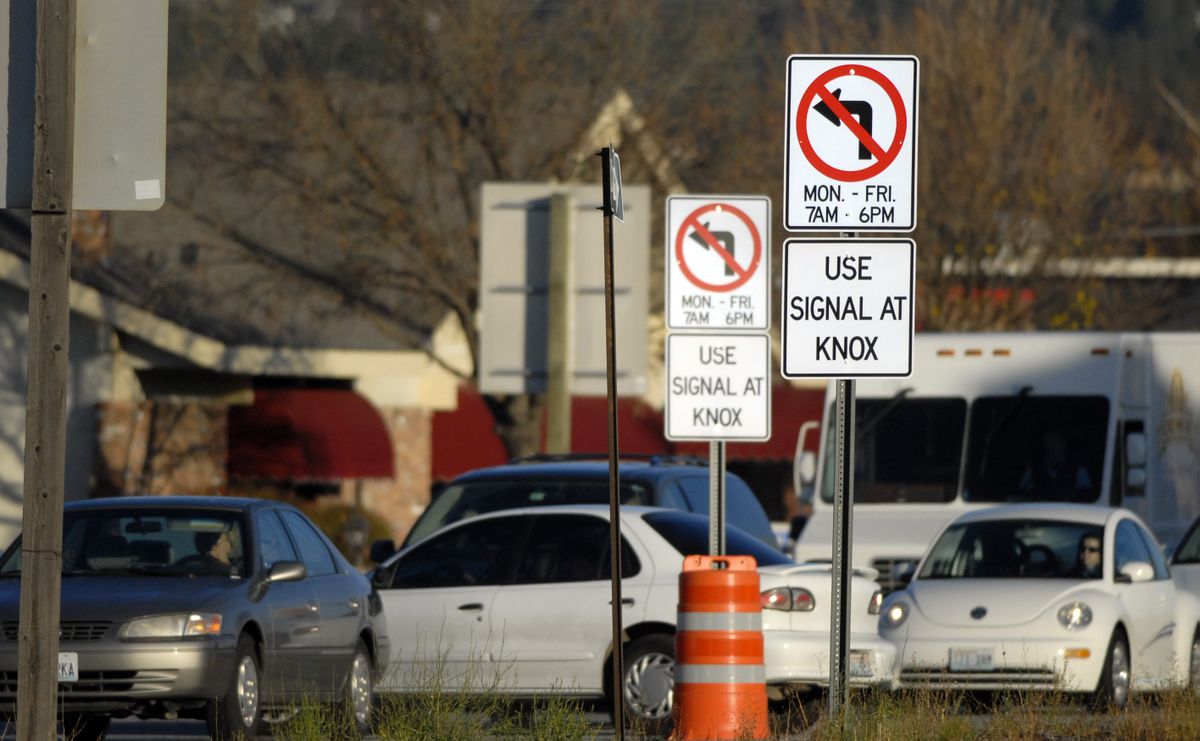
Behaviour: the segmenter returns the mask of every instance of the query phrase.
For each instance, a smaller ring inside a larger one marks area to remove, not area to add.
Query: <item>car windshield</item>
[[[414,525],[406,539],[407,544],[415,543],[443,527],[466,518],[490,512],[526,507],[571,504],[603,504],[609,501],[608,480],[533,480],[505,479],[467,481],[450,484],[434,499]],[[652,492],[644,485],[624,483],[620,488],[622,505],[653,505]]]
[[[663,510],[645,514],[643,519],[683,556],[709,553],[709,518],[697,514],[678,511]],[[747,533],[733,526],[728,526],[726,532],[726,553],[753,556],[759,566],[789,564],[794,563],[780,552]]]
[[[171,577],[212,576],[237,578],[245,574],[241,518],[237,513],[221,512],[86,509],[67,512],[64,517],[63,542],[63,577],[99,574],[132,574]],[[21,552],[19,539],[9,549],[0,565],[0,576],[19,575],[21,567]]]
[[[917,579],[991,578],[1019,579],[1024,578],[1094,579],[1101,577],[1103,527],[1082,523],[1045,520],[1012,519],[974,522],[952,526],[945,531],[932,548]]]

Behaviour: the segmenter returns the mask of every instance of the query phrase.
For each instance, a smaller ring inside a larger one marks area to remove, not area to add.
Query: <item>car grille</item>
[[[986,672],[950,672],[943,668],[931,668],[929,669],[906,669],[901,671],[900,678],[902,686],[922,688],[950,688],[955,687],[980,689],[995,688],[1054,689],[1058,687],[1058,678],[1054,670],[1049,668],[1000,668]]]
[[[65,621],[60,624],[59,641],[64,642],[85,642],[101,640],[111,625],[111,621]],[[3,621],[2,626],[5,638],[14,641],[19,639],[19,621]]]
[[[155,670],[81,671],[77,682],[58,682],[58,695],[78,697],[102,697],[114,695],[135,695],[140,693],[169,691],[174,686],[179,671],[172,669]],[[0,672],[0,701],[14,701],[17,694],[18,672]]]
[[[910,558],[876,558],[871,563],[871,567],[878,571],[877,582],[881,587],[885,594],[892,592],[901,587],[899,577],[907,569],[915,567],[916,559]]]

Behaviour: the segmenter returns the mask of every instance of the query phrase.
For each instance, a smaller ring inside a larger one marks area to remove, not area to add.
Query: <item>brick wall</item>
[[[381,417],[391,436],[394,454],[394,480],[370,479],[361,481],[362,505],[382,517],[390,524],[394,538],[400,542],[429,501],[432,478],[432,413],[426,410],[389,408],[380,410]],[[353,504],[360,481],[347,481],[342,484],[342,499]]]
[[[224,491],[226,484],[226,407],[220,404],[193,402],[108,402],[97,405],[99,453],[95,468],[93,493],[100,495],[138,494],[212,494]]]

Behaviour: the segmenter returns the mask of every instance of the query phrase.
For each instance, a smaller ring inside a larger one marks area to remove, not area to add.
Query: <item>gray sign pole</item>
[[[710,496],[709,509],[710,526],[709,555],[726,555],[726,537],[725,454],[725,440],[709,442],[709,492]]]
[[[831,593],[832,597],[829,700],[830,716],[834,723],[841,724],[840,712],[849,699],[849,688],[847,678],[848,649],[850,629],[848,611],[852,557],[853,484],[855,429],[855,380],[836,380],[835,461],[836,477],[835,481]],[[845,233],[844,237],[853,238],[855,233]]]
[[[619,513],[619,473],[617,416],[614,288],[613,271],[613,216],[622,214],[614,206],[614,187],[619,195],[619,170],[613,167],[615,152],[611,146],[601,150],[603,176],[604,216],[604,263],[608,413],[610,534],[612,632],[612,693],[615,739],[622,741],[625,721],[623,686],[623,667],[620,524]]]

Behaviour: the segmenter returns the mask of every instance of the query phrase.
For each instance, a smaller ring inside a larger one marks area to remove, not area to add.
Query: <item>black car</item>
[[[609,465],[607,459],[536,456],[517,460],[507,465],[479,469],[462,475],[447,484],[420,516],[406,538],[405,545],[415,543],[448,524],[478,514],[521,507],[568,504],[600,504],[609,502]],[[621,504],[663,507],[705,514],[709,513],[709,473],[706,461],[697,458],[673,456],[654,456],[643,459],[621,460],[619,464]],[[726,521],[778,550],[778,543],[766,513],[746,483],[735,474],[726,473]],[[375,555],[384,556],[385,546]]]
[[[360,730],[368,726],[374,682],[390,657],[380,596],[297,508],[275,501],[226,497],[157,496],[98,499],[68,503],[64,511],[58,703],[68,738],[103,738],[112,717],[135,716],[145,718],[204,717],[214,738],[251,738],[259,731],[265,707],[295,705],[306,700],[347,703]],[[19,537],[0,558],[0,713],[14,713],[17,694],[21,542]]]

